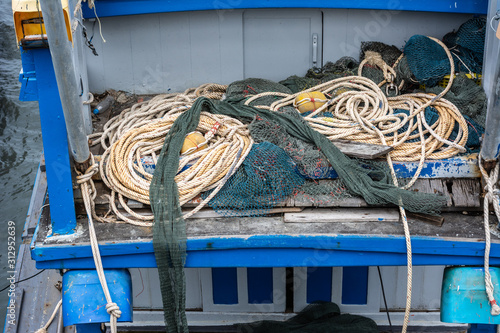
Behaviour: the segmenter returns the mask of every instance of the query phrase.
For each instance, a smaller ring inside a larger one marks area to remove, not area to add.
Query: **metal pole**
[[[498,21],[494,20],[497,10],[497,0],[489,0],[486,30],[485,53],[483,64],[483,85],[488,99],[487,106],[487,111],[485,129],[485,133],[480,154],[485,161],[494,161],[498,158],[500,150],[500,61],[499,57],[500,53],[500,41],[496,36],[496,32],[492,28],[490,23],[498,25]]]
[[[60,0],[42,0],[40,3],[55,74],[64,115],[70,149],[72,156],[77,163],[83,163],[88,162],[90,155],[84,120],[82,114],[82,104],[79,97],[79,88],[74,67],[71,42],[68,39],[62,7]]]

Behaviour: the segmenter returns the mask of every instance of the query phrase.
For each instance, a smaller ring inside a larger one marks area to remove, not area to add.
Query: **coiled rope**
[[[190,108],[196,98],[200,96],[208,96],[214,99],[221,98],[227,86],[207,84],[194,89],[188,89],[182,94],[158,95],[148,102],[139,103],[109,121],[104,127],[104,132],[92,135],[100,138],[99,142],[106,149],[101,158],[99,169],[102,180],[111,191],[109,199],[111,209],[121,221],[140,226],[151,226],[154,218],[152,214],[139,214],[127,206],[126,197],[149,205],[149,187],[153,176],[144,170],[142,161],[146,157],[150,157],[156,166],[158,153],[161,149],[166,135],[180,114]],[[175,178],[179,191],[181,206],[203,192],[214,188],[212,194],[190,212],[183,216],[187,218],[205,206],[243,162],[250,150],[253,143],[246,126],[234,118],[202,112],[197,130],[205,133],[205,139],[210,149],[201,150],[182,157],[179,167],[179,173]],[[104,222],[119,222],[114,218],[98,217],[93,208],[92,212],[95,219]],[[116,198],[128,215],[121,213],[116,204]]]

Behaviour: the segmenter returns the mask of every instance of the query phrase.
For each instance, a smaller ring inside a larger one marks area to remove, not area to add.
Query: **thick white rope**
[[[481,155],[479,155],[479,167],[485,184],[485,195],[483,205],[483,215],[485,234],[484,270],[485,280],[485,287],[487,296],[491,307],[490,311],[491,315],[496,316],[500,314],[500,307],[494,297],[494,287],[491,279],[491,275],[489,269],[489,259],[491,243],[490,227],[489,222],[489,204],[493,206],[496,217],[500,222],[500,204],[499,200],[497,182],[498,184],[499,168],[500,164],[496,162],[495,166],[489,175],[483,167],[482,162]]]
[[[59,309],[62,305],[62,300],[58,300],[60,301],[56,304],[56,306],[51,316],[45,325],[34,332],[36,333],[47,333],[47,330],[53,321]]]
[[[108,288],[100,254],[98,243],[93,223],[92,217],[93,195],[95,198],[95,189],[92,182],[92,176],[98,172],[98,165],[95,163],[93,155],[91,155],[91,166],[82,174],[78,171],[77,182],[80,185],[85,207],[87,213],[89,229],[89,235],[91,247],[98,277],[107,302],[106,306],[106,310],[110,317],[110,323],[111,333],[117,333],[117,319],[121,317],[121,312],[117,304],[113,302]],[[89,183],[91,184],[89,188]]]

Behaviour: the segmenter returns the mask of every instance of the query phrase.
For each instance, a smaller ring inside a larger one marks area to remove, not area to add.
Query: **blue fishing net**
[[[429,87],[435,86],[446,75],[450,74],[450,63],[445,51],[439,44],[427,37],[422,35],[414,35],[409,39],[404,48],[404,50],[409,68],[417,81]]]
[[[484,52],[484,45],[486,30],[486,20],[483,18],[473,18],[461,25],[456,34],[456,44],[473,52],[482,55]]]
[[[458,30],[448,33],[443,37],[443,41],[451,52],[455,67],[455,72],[478,73],[482,72],[485,39],[486,25],[486,20],[483,18],[473,18],[462,24]],[[410,69],[416,80],[427,87],[433,87],[446,75],[450,75],[450,69],[449,60],[443,48],[438,44],[425,36],[420,35],[416,35],[411,37],[405,45],[404,52]]]

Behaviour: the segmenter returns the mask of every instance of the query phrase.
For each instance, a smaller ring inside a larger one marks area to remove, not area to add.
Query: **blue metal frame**
[[[314,236],[310,235],[291,236],[287,235],[256,235],[252,236],[197,238],[192,238],[187,240],[187,256],[186,267],[300,267],[321,266],[326,267],[341,266],[406,265],[407,261],[404,236],[331,235]],[[416,236],[412,238],[413,265],[483,265],[484,243],[475,241],[458,241],[435,237],[424,237]],[[103,243],[100,248],[104,268],[145,267],[156,267],[152,241],[117,243]],[[33,247],[32,258],[37,261],[37,268],[69,269],[76,268],[94,268],[90,245],[45,246]],[[500,244],[493,243],[491,248],[490,265],[500,265]]]
[[[35,77],[38,99],[43,143],[50,204],[50,212],[53,234],[68,234],[73,232],[76,227],[71,166],[69,152],[66,127],[50,53],[45,47],[39,49],[21,50],[22,54],[27,52],[33,60],[34,67],[27,68],[22,72],[30,72],[31,77]],[[29,56],[24,54],[23,58]]]
[[[334,8],[357,9],[389,10],[419,11],[482,14],[483,15],[487,13],[488,0],[469,1],[465,0],[407,0],[403,1],[397,0],[378,0],[336,1],[312,0],[308,1],[298,0],[255,0],[251,1],[247,0],[234,1],[230,0],[217,0],[213,1],[199,0],[182,1],[174,0],[98,0],[95,7],[98,16],[103,17],[170,12],[206,10],[224,10],[261,8]],[[84,18],[95,18],[94,10],[83,4],[82,9]]]

